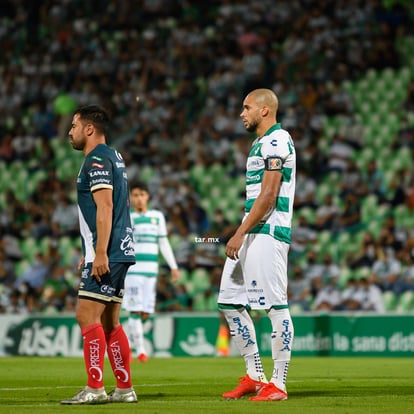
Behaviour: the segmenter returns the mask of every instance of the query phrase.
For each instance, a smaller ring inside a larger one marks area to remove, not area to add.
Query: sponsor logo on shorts
[[[108,294],[113,294],[115,290],[114,288],[109,286],[110,285],[102,285],[100,288],[101,293]]]
[[[266,305],[266,301],[264,296],[262,296],[257,299],[249,299],[249,303],[254,304],[259,304],[260,306],[264,306]]]

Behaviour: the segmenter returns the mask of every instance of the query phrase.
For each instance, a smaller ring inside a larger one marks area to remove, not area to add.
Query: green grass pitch
[[[135,387],[139,400],[138,404],[110,404],[94,406],[60,406],[60,400],[70,397],[85,385],[86,378],[82,358],[5,357],[0,359],[0,414],[37,413],[50,414],[75,412],[93,414],[97,413],[182,414],[265,414],[270,413],[287,414],[338,414],[347,413],[351,414],[414,413],[414,358],[377,358],[293,357],[288,376],[289,400],[281,402],[250,402],[247,398],[235,401],[225,401],[220,394],[234,387],[239,377],[244,375],[244,361],[240,358],[153,358],[144,364],[133,362],[132,369]],[[109,393],[115,383],[108,362],[105,367],[106,388]],[[269,357],[263,361],[267,375],[271,374],[272,362]]]

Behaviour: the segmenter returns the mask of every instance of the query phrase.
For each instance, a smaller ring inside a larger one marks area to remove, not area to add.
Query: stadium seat
[[[376,216],[377,215],[378,203],[378,197],[374,194],[370,194],[366,196],[361,200],[361,218],[362,222],[366,223],[372,220],[372,218]]]
[[[204,295],[201,293],[199,293],[192,296],[192,310],[198,312],[204,312],[206,307]]]
[[[143,166],[143,167],[139,169],[139,175],[141,180],[146,183],[154,176],[155,172],[153,168],[153,167],[146,165],[148,166]]]
[[[17,262],[15,268],[17,279],[19,279],[30,265],[30,260],[26,259],[24,259]]]
[[[36,253],[40,250],[37,241],[32,237],[27,237],[23,239],[22,240],[20,244],[20,248],[24,259],[28,261],[28,262],[32,262],[33,259]]]
[[[61,162],[57,163],[57,167],[56,174],[57,178],[61,180],[64,180],[73,176],[74,172],[72,160],[70,158],[66,158],[61,161]]]
[[[203,291],[209,288],[211,283],[210,280],[210,276],[208,272],[208,271],[204,268],[199,267],[194,269],[191,273],[191,279],[193,287],[193,292],[202,291]]]
[[[182,239],[182,238],[179,234],[175,233],[173,233],[168,236],[168,238],[172,249],[174,252],[177,246],[178,246]]]
[[[399,313],[412,312],[414,309],[414,293],[411,289],[401,294],[398,301],[397,309],[396,309]]]
[[[382,295],[384,306],[386,311],[393,311],[396,309],[397,303],[397,298],[394,292],[390,291],[384,291]]]
[[[409,227],[410,222],[411,224],[411,219],[413,214],[409,207],[403,204],[399,205],[394,208],[393,213],[396,222],[396,226],[404,228]]]
[[[216,293],[209,295],[205,300],[205,311],[210,312],[217,312],[218,309],[217,304],[217,299],[218,293]]]
[[[206,173],[205,170],[204,166],[200,164],[196,164],[191,168],[190,173],[190,178],[194,181],[192,182],[197,183],[201,182]]]
[[[72,241],[69,236],[64,236],[59,238],[58,243],[58,250],[62,258],[62,261],[65,266],[69,265],[71,256],[72,245]]]
[[[370,268],[368,266],[364,266],[356,269],[353,273],[355,279],[367,278],[370,276],[371,272]]]
[[[181,268],[180,269],[180,277],[178,283],[183,285],[186,286],[186,285],[190,280],[190,273],[187,269]]]
[[[374,220],[370,220],[370,221],[365,223],[366,225],[366,230],[371,233],[372,233],[375,238],[378,238],[381,232],[382,228],[382,220],[376,219]]]
[[[324,203],[325,198],[327,195],[332,193],[332,189],[329,183],[324,182],[320,182],[322,183],[319,183],[316,189],[316,200],[319,205]]]
[[[341,290],[344,289],[348,281],[352,275],[352,272],[350,268],[345,265],[346,266],[341,266],[339,275],[338,280],[338,286]]]
[[[299,209],[297,213],[296,213],[298,217],[300,216],[304,216],[309,224],[314,223],[315,219],[315,209],[314,209],[310,207],[303,207]]]
[[[304,311],[302,307],[299,303],[294,303],[289,305],[290,314],[293,315],[299,315],[303,314]]]

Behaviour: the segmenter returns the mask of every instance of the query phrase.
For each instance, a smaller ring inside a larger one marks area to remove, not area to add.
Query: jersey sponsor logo
[[[123,168],[125,167],[125,163],[123,162],[116,162],[115,164],[117,168]]]
[[[263,168],[263,159],[252,158],[248,158],[247,165],[247,171],[256,170]]]
[[[265,166],[266,170],[281,170],[283,165],[282,160],[280,157],[270,157],[265,160]]]
[[[247,182],[247,183],[260,181],[261,177],[260,175],[255,175],[251,176],[248,176],[246,180]]]
[[[120,250],[123,251],[124,255],[127,256],[135,256],[135,252],[133,244],[133,239],[130,234],[127,234],[125,238],[123,239],[121,239]]]
[[[93,166],[91,167],[104,168],[104,165],[102,164],[96,163],[98,162],[93,162],[91,165]]]
[[[111,183],[110,179],[103,178],[99,177],[100,178],[96,178],[93,180],[91,180],[90,186],[91,188],[96,186],[100,184],[111,185]]]
[[[98,170],[94,171],[90,171],[89,174],[90,177],[101,176],[109,176],[109,171],[101,171]]]

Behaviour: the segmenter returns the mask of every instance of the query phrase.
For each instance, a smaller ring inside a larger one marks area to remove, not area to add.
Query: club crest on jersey
[[[265,164],[266,170],[281,170],[283,165],[282,163],[282,159],[278,157],[270,157],[265,160]]]

